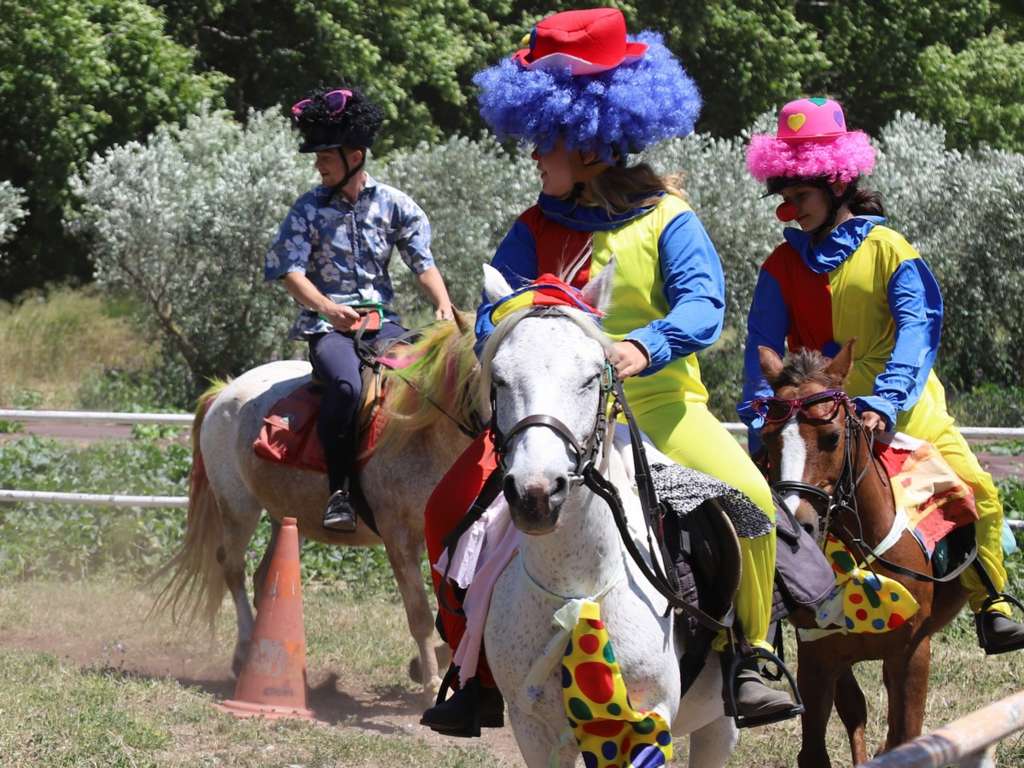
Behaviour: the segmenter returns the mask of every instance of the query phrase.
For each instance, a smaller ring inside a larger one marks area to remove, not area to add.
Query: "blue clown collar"
[[[812,234],[795,227],[787,227],[783,232],[785,239],[800,255],[807,267],[817,274],[823,274],[835,270],[852,255],[875,226],[885,222],[884,216],[856,216],[837,226],[819,243],[812,243]]]
[[[611,214],[602,207],[582,205],[577,200],[566,200],[541,193],[538,199],[538,205],[545,217],[572,230],[587,232],[608,231],[616,229],[631,221],[640,217],[653,210],[654,206],[637,207],[620,214]]]

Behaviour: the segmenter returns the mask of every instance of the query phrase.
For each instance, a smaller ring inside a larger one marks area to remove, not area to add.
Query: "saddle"
[[[652,480],[662,507],[665,544],[683,599],[719,621],[729,616],[740,580],[741,558],[739,538],[761,535],[770,531],[767,517],[745,496],[714,478],[677,465],[653,465]],[[832,569],[812,537],[799,526],[786,507],[776,510],[777,550],[773,620],[784,617],[798,607],[814,608],[828,597],[834,585]],[[690,617],[676,613],[677,630],[683,633],[686,651],[679,662],[684,694],[700,673],[715,634]]]
[[[297,387],[272,405],[264,419],[260,432],[253,445],[254,453],[262,459],[275,463],[315,472],[326,473],[326,464],[322,446],[316,428],[322,396],[322,382],[313,379]],[[382,408],[385,391],[379,372],[365,366],[361,371],[363,392],[358,414],[358,429],[353,439],[359,440],[358,467],[362,468],[372,455],[386,422]]]

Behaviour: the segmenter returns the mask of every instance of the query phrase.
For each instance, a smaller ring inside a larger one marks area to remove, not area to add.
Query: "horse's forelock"
[[[592,316],[572,307],[556,305],[542,308],[532,307],[519,310],[508,315],[494,328],[483,349],[480,360],[481,366],[478,400],[480,414],[486,422],[491,416],[490,409],[491,371],[493,359],[499,346],[521,321],[528,317],[564,317],[573,321],[588,337],[598,341],[605,350],[613,343],[601,329]]]
[[[830,359],[815,350],[802,350],[786,357],[783,368],[780,374],[772,383],[773,388],[777,390],[787,386],[797,387],[808,382],[820,383],[824,386],[832,386],[836,384],[831,375],[826,372]]]

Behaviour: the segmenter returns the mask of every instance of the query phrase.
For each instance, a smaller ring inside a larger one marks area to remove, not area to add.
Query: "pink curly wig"
[[[860,131],[852,131],[827,139],[811,139],[804,141],[796,141],[780,139],[767,135],[754,135],[748,148],[746,158],[748,170],[760,183],[772,178],[826,178],[830,181],[849,182],[863,175],[870,174],[875,166],[875,152],[867,135]]]

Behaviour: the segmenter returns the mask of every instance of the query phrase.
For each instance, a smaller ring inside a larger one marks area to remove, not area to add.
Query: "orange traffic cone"
[[[313,713],[306,708],[306,686],[305,644],[297,524],[296,518],[284,518],[260,598],[250,651],[237,683],[234,699],[223,702],[217,707],[238,717],[297,718],[313,718]]]

